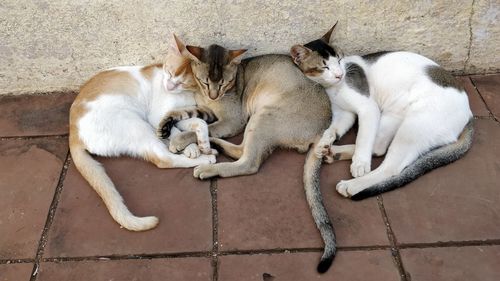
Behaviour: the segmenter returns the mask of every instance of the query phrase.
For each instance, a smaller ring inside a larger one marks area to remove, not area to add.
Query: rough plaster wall
[[[447,68],[459,72],[494,72],[500,70],[498,54],[500,42],[500,33],[498,24],[499,0],[394,1],[390,0],[368,1],[353,0],[301,1],[291,0],[249,1],[237,0],[169,1],[147,0],[141,1],[119,0],[71,1],[67,0],[37,1],[1,0],[0,8],[0,94],[40,92],[75,89],[95,72],[117,65],[144,64],[160,61],[167,47],[166,41],[170,33],[175,31],[187,43],[197,45],[207,45],[216,42],[231,48],[249,47],[251,55],[267,53],[287,52],[292,44],[313,40],[321,35],[338,19],[339,23],[334,40],[348,54],[358,53],[362,54],[380,50],[409,50],[421,53],[437,61]]]

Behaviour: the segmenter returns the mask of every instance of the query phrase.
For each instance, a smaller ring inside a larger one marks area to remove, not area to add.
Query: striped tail
[[[311,148],[307,155],[304,168],[304,187],[307,201],[311,210],[316,225],[319,230],[325,246],[320,262],[317,267],[317,271],[320,273],[326,272],[330,267],[335,257],[336,251],[336,240],[333,227],[325,207],[324,208],[320,187],[320,170],[322,159],[317,158],[314,153],[314,148]]]

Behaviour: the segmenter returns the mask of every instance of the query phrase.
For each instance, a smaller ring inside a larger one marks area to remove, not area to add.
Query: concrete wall
[[[116,65],[143,64],[160,61],[167,47],[166,38],[173,31],[190,44],[208,45],[216,42],[231,48],[249,47],[252,55],[273,52],[287,52],[294,43],[305,42],[319,37],[338,19],[339,23],[335,41],[349,54],[361,54],[381,50],[409,50],[421,53],[437,61],[447,68],[459,73],[488,73],[500,71],[500,26],[499,22],[500,4],[499,0],[394,1],[390,0],[368,1],[350,0],[301,1],[289,0],[247,1],[239,0],[169,1],[147,0],[140,1],[118,0],[71,1],[67,0],[1,0],[0,8],[0,94],[15,94],[77,89],[79,85],[97,71]]]

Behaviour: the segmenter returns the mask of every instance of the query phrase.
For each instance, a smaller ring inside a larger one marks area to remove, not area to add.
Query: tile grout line
[[[29,281],[35,281],[37,277],[39,268],[47,241],[49,231],[53,221],[63,187],[63,184],[71,159],[69,150],[68,150],[60,175],[54,195],[49,210],[43,231],[39,241],[33,268],[31,276]]]
[[[402,281],[407,281],[408,279],[406,272],[404,268],[397,241],[396,237],[393,231],[383,203],[383,199],[380,195],[376,197],[383,220],[386,226],[387,236],[389,240],[391,246],[390,250],[394,260],[396,264]]]
[[[469,75],[468,78],[472,84],[477,93],[485,106],[489,114],[489,118],[492,119],[497,122],[500,123],[500,119],[499,121],[492,112],[485,100],[480,91],[477,87],[476,84],[473,79],[472,79]]]
[[[213,247],[211,253],[212,258],[211,261],[213,269],[213,273],[212,280],[217,281],[218,279],[219,255],[218,229],[218,215],[217,194],[218,188],[217,183],[217,179],[210,179],[210,188],[212,211],[212,227],[213,243]]]
[[[43,135],[37,135],[17,136],[4,136],[0,137],[0,140],[23,140],[42,139],[53,139],[51,138],[60,139],[64,139],[68,138],[69,134],[67,133],[63,134]]]

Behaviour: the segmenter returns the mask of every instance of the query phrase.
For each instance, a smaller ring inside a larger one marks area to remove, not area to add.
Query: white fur
[[[432,148],[455,142],[472,115],[466,93],[453,88],[445,88],[435,84],[430,80],[425,71],[426,66],[438,64],[427,58],[410,52],[394,52],[382,56],[371,66],[358,56],[346,57],[339,62],[332,56],[328,62],[328,68],[319,78],[313,79],[325,86],[333,106],[333,121],[321,140],[322,145],[331,144],[337,134],[340,138],[354,123],[354,114],[358,116],[359,128],[351,168],[351,172],[355,179],[338,182],[337,191],[346,197],[351,196],[372,185],[398,174],[421,155]],[[345,79],[345,65],[350,62],[357,63],[363,68],[368,80],[370,96],[364,96],[349,87]],[[387,150],[387,155],[380,167],[370,173],[371,154],[384,155]],[[335,78],[341,71],[343,75],[342,79]],[[316,155],[321,156],[322,151],[317,150]]]

